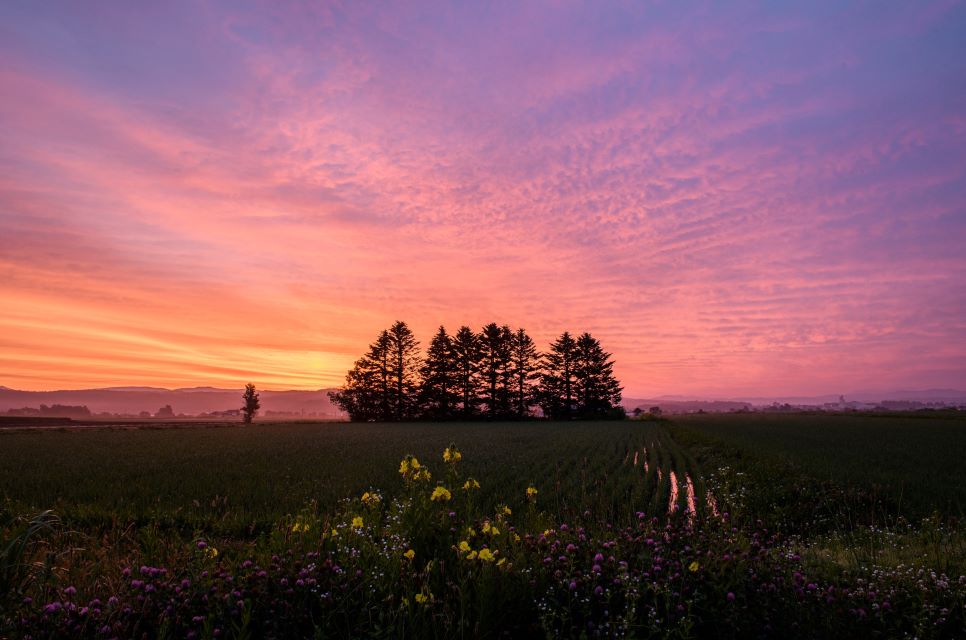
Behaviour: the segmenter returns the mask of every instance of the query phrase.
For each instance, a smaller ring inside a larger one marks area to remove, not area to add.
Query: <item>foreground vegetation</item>
[[[873,482],[856,477],[842,481],[817,470],[808,446],[791,444],[783,450],[736,418],[720,416],[667,421],[582,423],[349,425],[289,424],[239,428],[0,432],[0,483],[6,495],[0,563],[0,634],[48,637],[288,637],[295,636],[518,637],[960,637],[966,632],[964,547],[956,513],[923,496],[898,508]],[[905,435],[911,456],[947,455],[927,448],[940,441],[946,449],[962,442],[961,422],[951,421],[941,439],[917,441],[917,425],[911,422]],[[897,426],[892,437],[868,441],[850,454],[856,463],[902,435]],[[822,438],[845,438],[866,424],[832,417],[834,425]],[[21,518],[47,506],[55,513]],[[805,420],[792,433],[819,424]],[[965,490],[961,483],[943,496]]]

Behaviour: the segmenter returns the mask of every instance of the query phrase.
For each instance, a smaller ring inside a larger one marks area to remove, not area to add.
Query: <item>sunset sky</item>
[[[425,346],[437,325],[479,327],[490,320],[525,327],[542,347],[563,330],[592,332],[614,356],[627,397],[673,394],[716,396],[846,393],[856,390],[966,388],[966,6],[963,2],[465,3],[432,6],[415,3],[10,2],[0,8],[0,386],[37,390],[127,385],[239,387],[249,380],[266,389],[334,387],[376,334],[398,318],[407,321]]]

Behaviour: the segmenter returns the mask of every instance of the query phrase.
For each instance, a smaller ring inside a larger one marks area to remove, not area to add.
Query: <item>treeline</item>
[[[344,387],[329,394],[332,402],[348,413],[351,421],[464,420],[522,420],[540,415],[553,419],[623,418],[625,413],[620,405],[622,388],[614,376],[611,355],[587,332],[575,338],[566,331],[542,354],[523,328],[512,330],[508,325],[486,324],[478,334],[464,325],[452,336],[441,326],[432,339],[424,357],[413,333],[404,322],[398,321],[390,328],[383,331],[347,374]]]

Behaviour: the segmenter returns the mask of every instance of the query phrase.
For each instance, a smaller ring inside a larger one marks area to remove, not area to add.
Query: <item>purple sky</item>
[[[336,385],[376,333],[397,318],[409,321],[425,345],[437,325],[478,327],[491,320],[526,327],[543,347],[561,330],[590,331],[614,354],[627,394],[775,395],[966,386],[966,7],[962,2],[868,3],[461,3],[457,5],[379,4],[4,2],[0,12],[0,385],[41,389],[130,384],[169,386],[255,382],[262,386],[304,388]]]

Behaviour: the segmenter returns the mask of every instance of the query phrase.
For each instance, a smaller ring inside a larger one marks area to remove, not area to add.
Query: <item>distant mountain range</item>
[[[166,405],[170,405],[175,414],[195,415],[237,409],[242,406],[242,389],[223,389],[207,387],[172,389],[145,387],[116,387],[100,389],[45,391],[20,391],[0,386],[0,412],[26,407],[37,408],[41,405],[84,405],[94,414],[105,412],[136,415],[143,411],[153,414]],[[340,417],[345,415],[329,401],[327,388],[313,391],[260,391],[261,415],[273,412],[310,415],[314,417]]]
[[[147,387],[116,387],[99,389],[44,391],[22,391],[0,386],[0,412],[27,407],[38,409],[41,405],[84,405],[93,413],[110,413],[136,415],[144,411],[153,414],[166,405],[170,405],[175,414],[195,415],[239,409],[243,390],[202,387],[171,389]],[[623,404],[629,412],[638,407],[645,410],[658,405],[667,414],[702,410],[710,412],[726,411],[781,403],[814,406],[840,402],[840,395],[763,397],[706,398],[676,395],[665,395],[652,398],[625,398]],[[277,391],[260,391],[261,415],[278,412],[285,414],[335,418],[345,416],[328,398],[329,388],[310,391],[289,390]],[[966,392],[952,389],[929,389],[921,391],[859,392],[844,395],[846,402],[876,404],[888,401],[899,401],[966,405]]]
[[[664,395],[649,399],[625,398],[622,404],[630,411],[639,406],[643,411],[653,406],[660,406],[664,412],[682,412],[702,410],[709,411],[727,411],[749,407],[761,407],[776,404],[787,404],[797,406],[822,406],[826,404],[838,404],[844,398],[845,402],[875,405],[892,402],[916,402],[927,404],[966,405],[966,391],[951,389],[928,389],[917,391],[904,390],[887,392],[871,391],[862,391],[837,395],[760,397],[756,396],[721,398],[713,399],[679,395]]]

